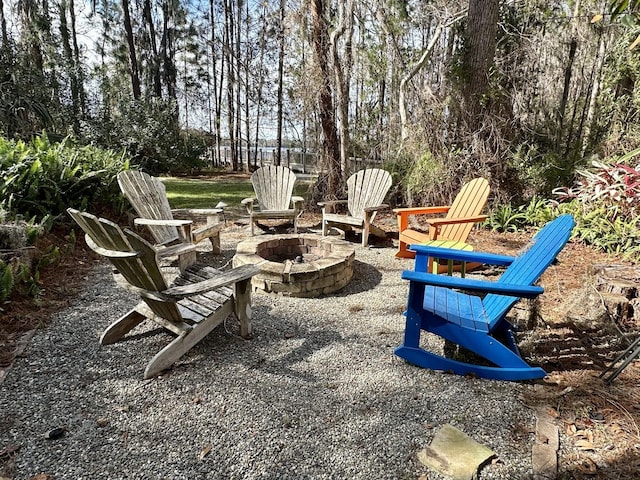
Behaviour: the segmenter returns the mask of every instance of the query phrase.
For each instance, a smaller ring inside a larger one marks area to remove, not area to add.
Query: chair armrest
[[[410,247],[411,250],[416,252],[416,256],[426,256],[435,258],[446,259],[469,262],[477,262],[485,264],[501,266],[507,266],[511,264],[515,258],[510,256],[489,253],[476,251],[467,251],[463,250],[412,244]]]
[[[446,213],[450,210],[450,206],[434,206],[430,207],[419,207],[399,208],[393,209],[393,212],[400,216],[404,216],[422,214],[439,214]]]
[[[220,208],[206,209],[199,208],[193,209],[188,209],[182,208],[180,209],[172,209],[171,212],[175,214],[183,214],[196,216],[199,215],[207,216],[205,215],[214,215],[219,214],[224,212],[224,209]]]
[[[95,252],[100,255],[110,259],[118,259],[133,258],[140,257],[141,253],[136,251],[132,252],[127,252],[115,250],[111,250],[100,247],[96,244],[88,234],[85,234],[85,241],[91,250]]]
[[[141,218],[134,219],[134,224],[137,225],[163,226],[170,226],[181,227],[186,225],[190,225],[194,222],[191,220],[160,220]]]
[[[516,297],[533,298],[543,293],[545,289],[539,286],[511,284],[485,281],[475,279],[454,277],[421,272],[405,271],[401,274],[403,279],[427,285],[466,290],[471,291],[496,294]]]
[[[249,198],[246,198],[241,201],[242,206],[243,205],[247,205],[246,204],[255,202],[256,199],[253,197]]]
[[[197,246],[193,243],[182,243],[178,244],[165,247],[154,248],[158,256],[163,257],[177,255],[181,255],[185,253],[189,253],[193,251],[197,251]]]
[[[191,284],[179,286],[173,286],[162,292],[157,293],[162,297],[172,300],[177,300],[191,296],[205,293],[215,289],[249,279],[261,271],[256,265],[246,264],[221,273],[215,277],[199,282]]]
[[[489,216],[485,215],[480,215],[476,216],[470,217],[450,218],[446,218],[428,219],[426,221],[429,225],[438,226],[453,224],[472,223],[476,223],[483,222]]]
[[[292,196],[291,198],[291,202],[294,210],[301,210],[303,206],[304,202],[304,198],[299,196]]]
[[[369,207],[365,207],[363,210],[365,211],[363,212],[375,212],[375,211],[387,208],[389,208],[389,205],[387,204],[381,204],[381,205]]]

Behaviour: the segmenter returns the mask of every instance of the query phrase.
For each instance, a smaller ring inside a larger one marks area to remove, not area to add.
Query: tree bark
[[[151,49],[151,58],[149,63],[151,67],[152,89],[153,95],[161,99],[162,93],[161,85],[160,64],[156,39],[156,34],[153,20],[150,0],[144,0],[143,9],[143,17],[147,26],[147,30],[149,42]]]
[[[139,74],[139,70],[134,39],[129,7],[129,0],[122,0],[122,6],[124,18],[124,22],[125,34],[128,47],[129,59],[130,74],[133,96],[135,100],[139,100],[141,95],[140,81]]]
[[[285,8],[285,0],[280,0],[279,8],[278,43],[279,41],[278,58],[278,77],[277,100],[277,116],[276,149],[274,153],[274,162],[277,166],[281,164],[282,137],[283,121],[283,99],[284,67],[284,47],[285,43],[284,32]]]
[[[335,78],[335,87],[340,135],[340,167],[342,175],[348,175],[348,162],[350,146],[349,121],[350,86],[352,63],[352,55],[353,19],[354,9],[352,0],[339,1],[338,10],[339,14],[338,23],[330,38],[330,48],[333,61],[333,67]],[[344,37],[343,51],[339,52],[338,43]]]
[[[467,30],[465,52],[463,59],[464,81],[462,93],[465,102],[467,122],[471,130],[475,130],[479,123],[485,95],[489,85],[489,72],[494,60],[496,48],[497,25],[499,18],[499,0],[469,0],[469,9],[467,17]]]
[[[335,197],[340,193],[342,176],[340,169],[340,148],[337,134],[333,101],[333,93],[331,87],[331,74],[328,59],[329,48],[328,41],[328,29],[324,14],[324,5],[322,0],[311,0],[312,32],[312,41],[317,63],[320,71],[320,84],[318,90],[318,113],[323,135],[323,157],[327,178],[327,198]]]

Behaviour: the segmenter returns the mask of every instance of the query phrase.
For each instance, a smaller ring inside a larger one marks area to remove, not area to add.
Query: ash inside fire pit
[[[338,239],[310,234],[290,235],[255,237],[239,243],[233,261],[233,265],[256,264],[262,271],[251,280],[254,290],[276,293],[288,296],[313,297],[334,292],[348,284],[353,275],[354,248],[348,243]]]

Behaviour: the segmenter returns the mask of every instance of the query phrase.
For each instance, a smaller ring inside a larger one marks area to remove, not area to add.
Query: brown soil
[[[630,365],[609,387],[598,377],[603,368],[625,346],[611,332],[616,330],[601,325],[598,329],[585,330],[566,320],[566,305],[590,280],[590,266],[601,264],[621,264],[621,259],[605,255],[581,244],[571,242],[559,255],[558,262],[547,271],[540,282],[546,289],[538,304],[539,316],[534,329],[526,334],[524,356],[551,372],[547,378],[528,389],[528,397],[520,400],[534,408],[544,408],[555,418],[563,434],[559,456],[560,478],[568,479],[599,478],[640,478],[640,361]],[[46,325],[53,314],[67,306],[84,284],[88,273],[98,259],[78,240],[73,254],[62,258],[58,265],[45,269],[41,274],[40,283],[42,290],[36,300],[19,296],[4,306],[0,316],[0,383],[4,377],[3,372],[20,352],[20,344],[26,333]],[[532,235],[477,231],[469,238],[475,250],[512,254],[527,241]],[[53,243],[62,247],[70,243],[64,232],[53,232],[37,246],[41,249]],[[394,237],[395,219],[384,215],[379,221],[389,232],[389,237]],[[301,222],[302,226],[319,225],[319,215],[306,215]],[[632,338],[640,332],[640,325],[625,324],[624,328]],[[9,452],[0,445],[0,463],[7,461],[16,452]]]

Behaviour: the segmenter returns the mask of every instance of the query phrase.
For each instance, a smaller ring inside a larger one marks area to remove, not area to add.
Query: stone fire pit
[[[260,268],[260,273],[251,278],[253,289],[287,296],[304,297],[315,297],[337,291],[348,284],[353,275],[354,248],[348,243],[339,239],[311,234],[301,234],[297,235],[259,236],[240,242],[233,260],[234,267],[246,264],[254,264]]]

